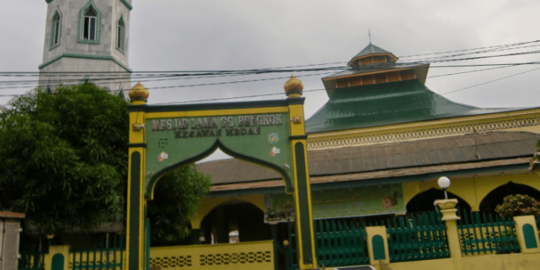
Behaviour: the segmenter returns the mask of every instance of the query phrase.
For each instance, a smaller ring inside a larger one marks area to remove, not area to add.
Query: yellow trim
[[[129,218],[131,215],[130,209],[131,199],[130,192],[132,183],[131,172],[131,168],[132,164],[131,160],[131,156],[133,152],[139,152],[141,156],[140,172],[141,180],[139,184],[141,192],[140,191],[139,206],[139,244],[140,250],[142,254],[139,255],[139,266],[143,265],[144,261],[145,236],[146,232],[144,226],[145,213],[144,212],[144,206],[146,202],[143,195],[144,182],[144,178],[145,154],[145,149],[141,147],[135,148],[130,148],[128,152],[129,156],[128,173],[128,182],[127,215],[128,219],[126,225],[126,233],[129,237],[126,237],[126,259],[129,264],[129,254],[131,251],[129,250],[130,240],[129,235],[131,230],[130,225]]]
[[[309,173],[307,149],[307,144],[306,140],[301,140],[300,142],[304,145],[305,167],[306,172],[307,192],[308,199],[309,213],[308,213],[310,221],[313,221],[313,215],[312,217],[313,209],[312,211],[311,189],[310,178]],[[313,262],[312,268],[313,267],[317,266],[317,259],[315,245],[315,238],[314,236],[315,232],[313,224],[315,223],[311,222],[310,223],[311,237]],[[296,157],[295,155],[294,158]]]
[[[455,125],[465,125],[478,124],[490,122],[522,119],[536,117],[540,117],[540,108],[529,109],[518,111],[480,115],[476,116],[458,117],[453,118],[429,121],[408,123],[375,127],[363,128],[329,132],[319,133],[310,133],[308,142],[313,142],[332,139],[338,139],[361,136],[378,135],[401,132],[425,129],[430,129],[450,126]]]
[[[376,265],[380,263],[381,262],[385,264],[389,264],[390,262],[389,250],[388,248],[386,228],[385,226],[370,226],[372,227],[367,227],[365,228],[366,232],[366,240],[368,249],[368,253],[371,265]],[[372,238],[377,235],[380,235],[383,239],[384,248],[385,252],[385,259],[383,260],[375,260],[374,258],[373,247],[373,243]]]
[[[300,269],[313,269],[317,264],[314,233],[313,222],[310,222],[310,226],[311,234],[310,236],[312,245],[311,248],[312,249],[313,263],[308,265],[303,264],[303,248],[302,244],[301,220],[300,216],[306,214],[309,216],[309,220],[313,221],[312,212],[311,193],[309,177],[309,171],[307,159],[307,153],[306,144],[305,140],[291,140],[291,147],[293,155],[294,175],[294,182],[295,190],[294,194],[295,202],[295,206],[297,215],[295,219],[296,227],[296,232],[298,236],[299,264]],[[297,143],[302,143],[304,146],[304,154],[306,158],[306,162],[305,167],[306,171],[307,191],[307,196],[309,211],[308,213],[300,213],[298,193],[298,180],[297,175],[296,150],[294,146]]]
[[[413,72],[416,68],[423,67],[429,67],[429,65],[420,65],[422,66],[417,66],[405,68],[389,69],[387,69],[375,71],[363,73],[358,73],[346,75],[344,75],[337,77],[327,77],[323,78],[323,81],[332,81],[340,79],[344,79],[349,78],[367,76],[374,75],[384,73],[398,72],[400,71],[413,70]]]
[[[274,113],[286,113],[289,111],[288,107],[268,107],[264,108],[257,108],[235,109],[211,110],[189,111],[162,112],[152,112],[146,113],[146,119],[170,118],[189,117],[205,117],[229,115],[255,114]]]
[[[291,141],[291,151],[293,155],[292,161],[293,165],[294,185],[294,191],[295,207],[296,215],[295,219],[297,239],[298,255],[298,261],[300,269],[305,269],[303,262],[303,247],[301,243],[302,236],[301,227],[301,221],[299,216],[301,215],[299,206],[298,189],[297,169],[296,158],[296,151],[294,147],[294,143],[298,141]]]
[[[292,136],[303,135],[305,135],[305,122],[303,109],[303,105],[291,105],[290,104],[289,109],[290,118],[296,117],[300,117],[302,123],[298,124],[294,124],[294,123],[289,121],[289,119],[286,121],[290,122],[290,132]]]
[[[133,128],[132,128],[134,124],[144,124],[145,118],[145,113],[143,112],[130,112],[129,115],[130,120],[129,121],[129,142],[132,143],[142,143],[145,141],[144,130],[142,129],[139,131],[133,131]]]
[[[515,222],[516,233],[518,237],[518,241],[521,248],[521,253],[539,253],[540,251],[540,243],[538,235],[538,230],[536,224],[535,218],[532,214],[528,216],[516,216],[512,218]],[[534,235],[537,246],[536,248],[526,248],[526,244],[524,235],[523,231],[523,227],[526,223],[527,224],[531,225],[534,231]]]
[[[526,173],[521,174],[501,175],[467,178],[451,178],[452,182],[448,190],[468,203],[471,207],[472,211],[479,211],[480,204],[487,195],[495,189],[512,181],[513,183],[527,185],[540,191],[540,183],[539,178],[536,174]],[[436,179],[420,182],[419,181],[403,183],[404,196],[405,204],[406,204],[417,195],[432,188],[439,189]]]

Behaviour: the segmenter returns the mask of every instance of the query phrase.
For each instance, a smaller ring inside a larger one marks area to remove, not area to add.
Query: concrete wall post
[[[453,260],[455,270],[461,270],[463,269],[461,248],[458,231],[457,225],[456,221],[460,219],[456,214],[457,210],[455,207],[458,202],[457,199],[446,199],[444,200],[436,200],[434,204],[441,209],[442,216],[441,220],[445,222],[447,229],[447,238],[449,246],[450,255]]]

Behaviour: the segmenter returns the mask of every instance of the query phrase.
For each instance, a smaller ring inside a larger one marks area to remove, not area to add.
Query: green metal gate
[[[399,262],[431,259],[444,258],[450,257],[450,253],[446,233],[446,227],[441,220],[440,212],[428,212],[423,214],[414,215],[409,219],[405,216],[396,218],[392,221],[387,221],[388,247],[391,262]]]
[[[460,237],[461,247],[463,255],[486,254],[502,254],[515,252],[518,253],[520,249],[515,231],[515,222],[508,218],[500,218],[496,215],[460,210],[458,215],[462,218],[458,222],[458,230]]]
[[[314,221],[316,250],[317,260],[320,267],[333,267],[346,266],[363,265],[369,263],[369,257],[367,248],[366,233],[365,229],[359,222],[352,220],[344,220],[322,220]],[[293,223],[289,221],[289,260],[291,269],[298,269],[297,258],[296,235],[294,231]]]

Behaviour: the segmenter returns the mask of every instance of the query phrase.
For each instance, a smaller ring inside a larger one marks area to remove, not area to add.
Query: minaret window
[[[88,40],[92,40],[92,41],[96,40],[97,20],[97,15],[95,11],[91,8],[85,13],[84,22],[83,39]]]
[[[117,28],[117,37],[116,46],[119,50],[123,51],[124,50],[125,38],[125,24],[122,16],[118,21]]]
[[[52,21],[51,29],[51,33],[50,44],[51,49],[55,47],[60,44],[61,21],[61,17],[58,11],[54,14]]]
[[[101,13],[95,4],[93,0],[91,0],[80,10],[79,17],[79,29],[78,42],[81,43],[99,44],[100,42]]]

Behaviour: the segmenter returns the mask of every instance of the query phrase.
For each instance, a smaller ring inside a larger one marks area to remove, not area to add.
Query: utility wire
[[[249,72],[250,74],[254,72],[260,72],[265,73],[274,71],[275,72],[280,72],[278,70],[291,68],[317,66],[333,64],[341,64],[347,62],[330,62],[328,63],[290,66],[270,68],[243,70],[213,70],[191,71],[136,71],[131,74],[149,74],[172,73],[187,73],[216,72]],[[540,42],[540,40],[535,40],[533,41],[503,45],[499,45],[469,49],[451,51],[435,53],[430,53],[405,56],[400,56],[403,58],[408,57],[428,55],[433,55],[469,51],[490,48],[492,50],[483,50],[483,51],[446,56],[441,56],[444,58],[473,54],[477,54],[503,50],[517,49],[521,49],[529,47],[540,46],[540,44],[521,47],[512,47],[508,48],[509,46],[513,46]],[[0,76],[4,75],[14,76],[25,75],[25,76],[29,75],[37,76],[40,74],[47,74],[59,76],[66,76],[66,74],[112,74],[116,73],[120,74],[124,74],[127,72],[106,72],[96,71],[94,72],[15,72],[0,72]],[[420,63],[424,61],[431,60],[431,58],[426,58],[422,59],[419,59],[413,62],[396,63],[397,65],[401,64]],[[515,54],[509,54],[510,56],[515,55],[521,55],[533,53],[538,53],[538,51],[532,51],[528,52],[524,52]],[[491,57],[509,56],[507,55],[497,55],[495,56],[487,56],[471,59],[479,59]],[[471,60],[467,58],[462,59],[455,59],[451,61]],[[203,75],[210,75],[208,74],[189,74],[190,76]],[[298,72],[297,70],[285,70],[285,72],[293,71]],[[433,62],[439,62],[438,60]]]

